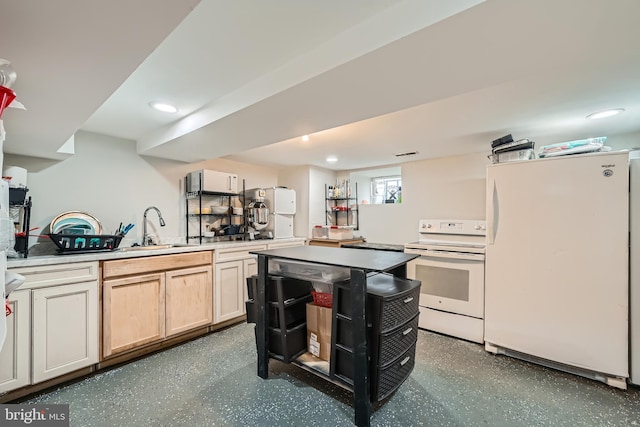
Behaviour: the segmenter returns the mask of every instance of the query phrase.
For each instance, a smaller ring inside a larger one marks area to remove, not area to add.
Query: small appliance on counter
[[[264,195],[261,196],[263,190],[257,190],[254,194],[255,197],[250,200],[246,207],[246,211],[248,226],[248,235],[250,240],[272,238],[265,230],[269,222],[269,210],[264,201]]]
[[[277,239],[294,237],[293,226],[293,219],[296,209],[296,197],[295,190],[284,187],[273,187],[269,188],[258,188],[250,189],[245,191],[245,203],[250,203],[247,205],[249,222],[249,226],[255,230],[254,238],[270,238]],[[251,229],[249,236],[251,240]]]

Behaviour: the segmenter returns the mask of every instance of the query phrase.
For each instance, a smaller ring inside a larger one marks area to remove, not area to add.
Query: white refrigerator
[[[485,302],[485,348],[489,351],[507,354],[602,381],[624,389],[629,372],[629,155],[624,152],[552,157],[536,160],[490,165],[487,170],[487,228]]]
[[[633,384],[640,385],[640,196],[640,151],[633,151],[630,156],[630,266],[630,380]]]

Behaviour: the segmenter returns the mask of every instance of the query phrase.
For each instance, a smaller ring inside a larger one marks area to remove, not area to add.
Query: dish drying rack
[[[49,233],[48,235],[53,243],[58,247],[58,253],[62,254],[75,253],[82,253],[104,251],[112,251],[118,248],[118,247],[125,234],[105,235],[83,234],[61,234]]]

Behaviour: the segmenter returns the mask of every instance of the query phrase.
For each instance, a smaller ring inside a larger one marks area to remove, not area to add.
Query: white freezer
[[[629,377],[628,350],[628,264],[629,182],[628,153],[598,153],[492,165],[487,168],[487,230],[485,304],[485,339],[488,349],[493,346],[507,349],[566,365],[624,378]]]
[[[270,188],[265,188],[265,202],[272,213],[292,215],[296,213],[296,195],[295,190],[283,187],[274,187]]]
[[[640,385],[640,158],[635,158],[630,161],[630,184],[631,188],[630,207],[630,305],[630,380],[633,384]],[[636,152],[634,155],[640,154]]]
[[[268,225],[264,229],[265,232],[272,232],[274,239],[286,238],[290,238],[294,237],[293,222],[293,215],[287,215],[275,213],[269,213],[269,221]]]

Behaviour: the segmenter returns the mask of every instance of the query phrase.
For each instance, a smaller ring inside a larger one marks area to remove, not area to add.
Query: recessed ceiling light
[[[305,142],[309,141],[309,136],[307,135],[303,135],[302,137],[302,141]]]
[[[613,116],[621,113],[625,111],[626,110],[622,108],[618,108],[616,109],[611,109],[593,113],[586,116],[587,119],[598,119]]]
[[[156,102],[150,102],[149,105],[156,110],[168,113],[174,113],[178,112],[178,108],[172,105],[166,103]]]
[[[329,156],[326,158],[326,162],[330,163],[334,163],[338,161],[338,158],[335,156]]]

